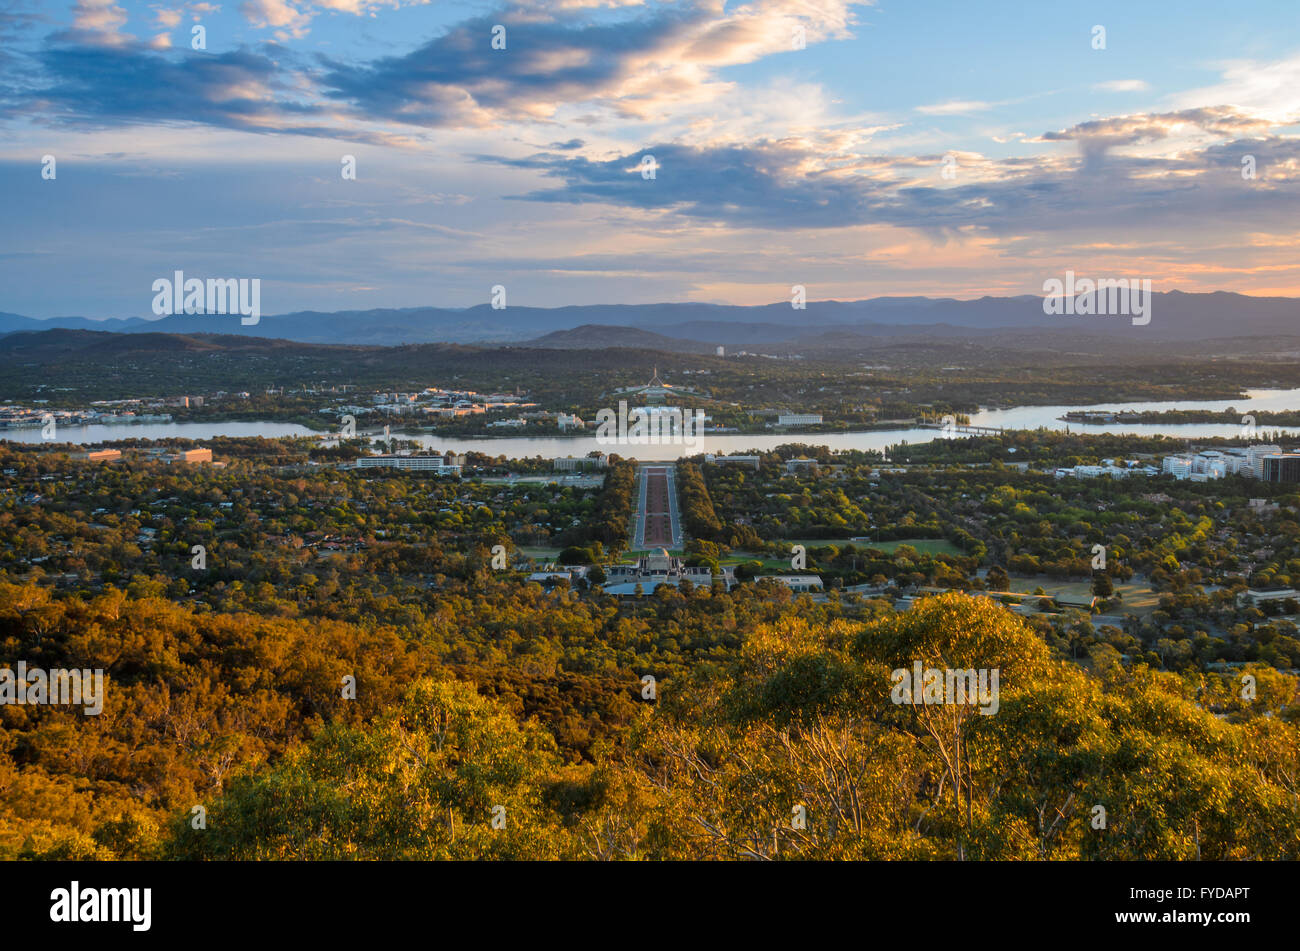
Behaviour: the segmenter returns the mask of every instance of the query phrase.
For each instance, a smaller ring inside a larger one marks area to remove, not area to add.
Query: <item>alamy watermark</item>
[[[260,320],[260,279],[236,278],[207,279],[185,278],[183,271],[174,271],[173,279],[161,278],[154,281],[151,289],[156,293],[152,303],[153,314],[160,316],[178,314],[240,314],[243,326],[256,325]]]
[[[102,669],[56,669],[48,671],[38,668],[29,668],[25,661],[18,661],[16,669],[0,668],[0,705],[81,705],[85,716],[99,715],[103,709],[103,685],[104,673]]]
[[[51,905],[49,916],[51,921],[57,923],[130,923],[134,932],[150,931],[151,924],[152,889],[147,887],[100,888],[82,887],[79,881],[73,880],[68,888],[56,888],[50,893]]]
[[[596,441],[602,445],[648,445],[679,444],[692,447],[698,443],[706,417],[703,409],[685,410],[678,407],[637,407],[629,413],[627,401],[620,401],[617,410],[606,408],[599,410],[596,415],[597,424]]]
[[[914,662],[913,669],[899,668],[892,671],[891,680],[894,684],[890,699],[896,704],[967,704],[979,706],[981,714],[990,715],[996,714],[999,708],[999,668],[938,669],[925,667],[919,660]]]
[[[1073,270],[1067,270],[1065,280],[1051,278],[1043,282],[1043,310],[1046,315],[1092,315],[1105,316],[1124,315],[1131,316],[1133,326],[1144,326],[1150,323],[1152,303],[1152,284],[1150,279],[1100,279],[1076,278]]]

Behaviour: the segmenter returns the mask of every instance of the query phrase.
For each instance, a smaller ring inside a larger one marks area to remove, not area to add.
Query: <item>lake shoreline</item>
[[[906,428],[701,434],[688,444],[604,445],[591,432],[536,435],[445,436],[427,432],[391,433],[424,448],[518,458],[557,457],[611,451],[645,460],[672,460],[702,453],[731,454],[769,451],[781,445],[802,444],[834,450],[886,451],[894,445],[932,442],[946,436],[936,428]],[[989,429],[1070,432],[1074,427],[1091,435],[1109,434],[1185,439],[1242,438],[1240,423],[1136,423],[1090,424],[1058,419],[1065,414],[1093,412],[1151,413],[1171,410],[1210,413],[1300,412],[1300,389],[1248,391],[1247,397],[1196,405],[1190,400],[1080,406],[1023,406],[1006,409],[984,409],[970,416],[970,425]],[[0,431],[0,441],[34,444],[89,446],[133,440],[182,439],[200,441],[223,437],[305,438],[328,444],[338,438],[335,433],[314,431],[301,424],[264,421],[226,421],[209,423],[175,422],[133,424],[127,433],[119,426],[88,425],[62,428],[55,440],[42,440],[40,430]],[[1300,438],[1300,427],[1259,425],[1260,438],[1271,432],[1279,438]],[[368,440],[382,434],[361,432]]]

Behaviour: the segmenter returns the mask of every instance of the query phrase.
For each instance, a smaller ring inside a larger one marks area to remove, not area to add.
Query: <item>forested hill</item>
[[[8,386],[0,398],[14,398],[48,384],[51,368],[57,368],[61,392],[107,398],[153,395],[163,383],[166,393],[259,390],[272,385],[345,384],[362,387],[423,388],[434,382],[486,391],[509,388],[545,393],[567,384],[574,368],[573,355],[555,348],[478,347],[449,344],[386,346],[323,345],[223,334],[123,334],[81,330],[49,330],[0,336],[0,369]],[[645,381],[666,355],[654,350],[618,348],[592,351],[584,355],[581,368],[612,385]],[[715,357],[673,356],[677,366],[706,367],[719,362]]]
[[[401,626],[195,611],[146,591],[60,598],[40,587],[0,584],[0,644],[42,643],[39,660],[48,667],[105,667],[112,685],[101,717],[53,707],[0,707],[8,756],[0,757],[0,857],[324,859],[542,858],[1185,859],[1300,858],[1300,725],[1295,719],[1296,678],[1258,667],[1259,697],[1245,703],[1228,677],[1193,681],[1139,667],[1089,673],[1054,657],[1027,624],[993,603],[954,593],[923,600],[910,612],[854,622],[805,604],[780,606],[701,590],[656,596],[642,617],[618,620],[597,602],[578,609],[524,591],[490,593],[484,606],[448,617],[441,605]],[[562,607],[565,641],[647,640],[675,652],[672,631],[690,617],[711,617],[713,629],[744,628],[743,646],[734,659],[660,677],[657,706],[641,700],[640,670],[617,666],[546,697],[530,684],[525,660],[537,647],[520,642],[512,678],[460,665],[441,631],[487,645],[495,628],[529,625]],[[998,716],[983,716],[974,706],[891,703],[891,669],[927,665],[1001,670]],[[589,760],[566,757],[573,722],[604,724]],[[356,700],[341,699],[339,683],[356,674]],[[193,826],[194,805],[205,808],[206,828]]]
[[[645,383],[657,367],[666,380],[701,397],[757,409],[791,402],[833,415],[869,400],[887,417],[915,414],[921,404],[948,405],[963,413],[978,407],[1180,398],[1233,399],[1246,388],[1284,388],[1300,384],[1300,369],[1277,342],[1239,338],[1237,359],[1208,358],[1197,345],[1134,344],[1117,351],[1047,336],[974,341],[942,338],[844,341],[831,336],[825,349],[798,354],[668,352],[639,346],[610,346],[570,352],[570,337],[531,345],[479,346],[439,343],[398,346],[325,345],[224,334],[129,334],[57,329],[0,336],[0,401],[41,399],[57,407],[93,400],[204,394],[343,386],[364,391],[420,390],[432,385],[489,392],[526,393],[535,400],[590,413],[609,402],[615,390]],[[623,343],[652,343],[654,336],[634,335]]]

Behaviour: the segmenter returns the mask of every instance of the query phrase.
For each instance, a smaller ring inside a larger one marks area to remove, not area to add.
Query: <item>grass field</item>
[[[893,541],[874,542],[861,546],[875,548],[891,554],[900,545],[909,545],[921,553],[956,555],[962,554],[961,550],[946,539],[905,539]]]
[[[1016,593],[1030,593],[1041,587],[1050,596],[1064,595],[1068,596],[1085,597],[1091,593],[1091,582],[1087,580],[1065,581],[1051,579],[1044,576],[1034,577],[1013,577],[1011,579],[1011,590]],[[1130,582],[1116,584],[1115,589],[1122,597],[1121,607],[1116,610],[1122,614],[1148,615],[1158,607],[1159,594],[1151,590],[1150,585]]]
[[[558,556],[563,549],[537,546],[518,546],[518,551],[525,556],[529,558],[542,559],[553,559]]]

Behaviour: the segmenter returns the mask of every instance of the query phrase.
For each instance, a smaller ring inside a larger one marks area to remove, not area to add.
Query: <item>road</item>
[[[680,549],[683,543],[678,512],[675,485],[675,465],[643,465],[639,471],[639,502],[636,515],[633,548],[639,550],[655,548]]]

